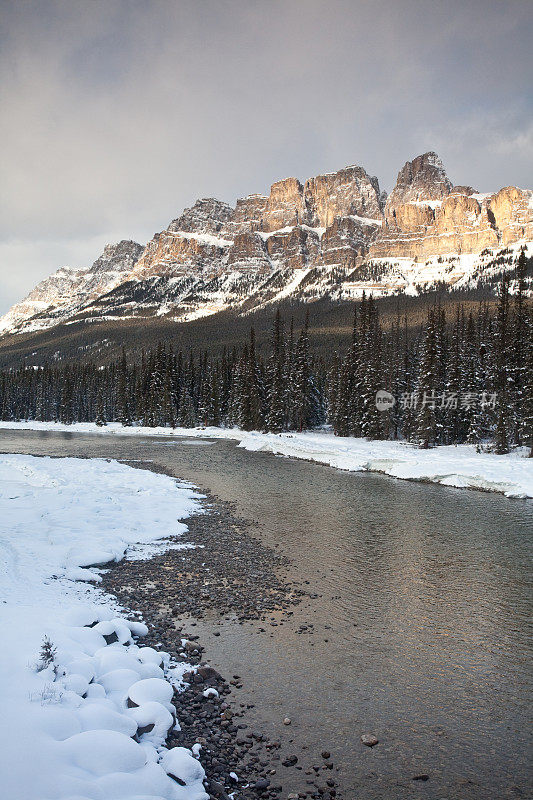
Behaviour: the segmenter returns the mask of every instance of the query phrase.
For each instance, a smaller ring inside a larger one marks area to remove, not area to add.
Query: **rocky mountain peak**
[[[209,233],[214,234],[218,233],[225,223],[231,219],[234,212],[231,206],[227,203],[214,198],[204,198],[196,201],[192,207],[185,209],[183,213],[169,225],[168,230],[172,232],[203,233]]]
[[[285,227],[294,225],[306,220],[306,211],[304,201],[303,186],[297,178],[291,177],[272,183],[268,200],[261,219],[261,228],[265,231],[274,231]]]
[[[92,265],[90,269],[91,273],[109,272],[112,271],[129,272],[133,267],[140,256],[144,248],[142,245],[132,240],[121,240],[120,242],[106,245],[103,252],[100,256]]]
[[[452,188],[452,183],[447,176],[442,161],[435,152],[430,151],[416,157],[411,161],[407,161],[398,174],[396,185],[388,199],[386,209],[386,213],[393,211],[396,207],[402,204],[428,200],[439,200],[449,195]]]
[[[341,216],[356,216],[381,220],[382,216],[382,204],[378,179],[369,175],[363,167],[352,165],[336,172],[319,175],[306,181],[304,191],[311,224],[326,227],[332,225],[335,218]]]
[[[40,330],[70,320],[137,316],[143,310],[148,315],[171,315],[175,319],[189,319],[232,307],[246,309],[275,302],[275,298],[354,298],[363,290],[383,295],[405,290],[418,291],[418,287],[441,279],[450,284],[464,281],[498,248],[517,247],[533,241],[533,192],[508,186],[495,193],[478,193],[470,186],[450,183],[438,154],[429,151],[405,163],[388,200],[376,180],[361,166],[353,165],[300,182],[296,177],[273,182],[268,194],[251,194],[237,200],[235,207],[211,197],[199,199],[165,229],[155,234],[145,247],[129,239],[108,245],[90,269],[61,269],[41,283],[0,320],[0,334],[28,330]],[[460,262],[464,254],[475,255],[478,261]]]

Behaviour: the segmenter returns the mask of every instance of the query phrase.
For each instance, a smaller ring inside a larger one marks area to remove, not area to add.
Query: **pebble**
[[[293,755],[289,755],[286,759],[282,761],[282,765],[286,767],[294,766],[298,761],[298,758],[296,754],[291,754]]]
[[[287,717],[285,717],[283,721],[283,724],[287,726],[291,724],[291,719]]]
[[[368,733],[364,733],[361,737],[361,742],[365,745],[369,747],[373,747],[378,744],[379,740],[374,734]]]

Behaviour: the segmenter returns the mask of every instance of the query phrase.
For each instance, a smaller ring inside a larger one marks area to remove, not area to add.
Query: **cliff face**
[[[449,194],[453,186],[447,176],[442,162],[435,152],[427,152],[406,163],[398,174],[396,184],[387,201],[385,211],[386,216],[391,216],[396,208],[407,203],[414,203],[427,200],[432,201],[440,201]]]
[[[530,191],[507,187],[494,194],[480,194],[468,186],[453,186],[447,177],[441,161],[435,153],[427,153],[405,164],[398,176],[396,185],[386,204],[381,234],[369,248],[371,258],[406,258],[417,259],[450,254],[476,254],[485,249],[507,245],[523,239],[531,239],[533,231],[533,214]]]
[[[364,290],[381,294],[415,290],[439,280],[452,284],[482,273],[488,263],[482,253],[533,241],[533,192],[509,186],[493,194],[479,194],[471,186],[452,185],[437,154],[428,151],[405,164],[389,197],[380,191],[378,180],[356,165],[301,181],[292,177],[273,183],[268,195],[254,194],[237,200],[235,208],[215,198],[201,198],[143,246],[129,240],[108,246],[90,269],[82,270],[62,269],[44,281],[0,320],[0,333],[47,327],[67,319],[109,315],[172,314],[178,320],[240,305],[245,309],[289,296],[310,300],[320,296],[352,297]],[[478,258],[464,266],[467,255]]]
[[[238,200],[235,209],[213,198],[200,200],[149,242],[134,271],[135,277],[162,274],[177,277],[187,274],[220,275],[229,268],[243,272],[259,273],[278,268],[302,269],[315,264],[339,263],[353,265],[375,236],[383,215],[378,180],[368,175],[363,168],[352,166],[336,172],[309,179],[303,186],[296,178],[289,178],[273,183],[268,196],[254,194]]]
[[[351,166],[334,173],[330,173],[309,179],[305,186],[305,195],[310,214],[310,224],[316,226],[327,228],[334,224],[335,218],[351,216],[359,216],[364,218],[381,219],[383,210],[378,180],[374,177],[370,177],[362,167]]]
[[[148,244],[133,273],[136,277],[159,274],[176,277],[186,275],[219,276],[230,270],[254,274],[264,274],[276,269],[299,269],[334,266],[353,269],[366,257],[373,259],[407,258],[416,260],[451,254],[471,254],[533,238],[533,212],[530,191],[507,187],[494,194],[481,195],[470,186],[453,186],[438,155],[430,151],[407,162],[399,173],[395,187],[385,203],[376,178],[369,176],[362,167],[354,166],[309,179],[303,184],[294,177],[273,183],[268,195],[255,194],[238,200],[235,209],[215,199],[201,199]]]

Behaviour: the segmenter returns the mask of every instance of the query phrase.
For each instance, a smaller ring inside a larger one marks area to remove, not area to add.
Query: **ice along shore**
[[[405,442],[368,440],[358,438],[338,437],[328,432],[290,432],[278,434],[243,431],[235,428],[230,429],[211,427],[205,428],[125,427],[118,423],[109,423],[101,428],[94,423],[76,423],[69,425],[51,422],[25,421],[0,421],[0,429],[28,430],[128,436],[161,436],[236,440],[239,446],[251,451],[264,452],[312,461],[348,471],[365,471],[376,472],[400,479],[437,483],[446,486],[499,493],[516,498],[533,498],[533,459],[527,458],[528,450],[524,447],[503,455],[477,451],[473,445],[439,446],[426,451]]]

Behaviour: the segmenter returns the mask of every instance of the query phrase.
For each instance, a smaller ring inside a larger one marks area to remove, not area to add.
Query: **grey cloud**
[[[7,2],[2,3],[4,37],[0,58],[2,76],[0,236],[0,313],[27,292],[37,280],[68,260],[71,265],[87,265],[99,254],[90,247],[109,238],[125,237],[145,241],[199,196],[214,195],[230,201],[249,192],[266,191],[272,181],[292,174],[303,178],[352,163],[363,164],[389,190],[405,160],[428,149],[438,149],[452,179],[487,191],[508,184],[533,185],[530,77],[531,6],[528,2],[376,0],[115,0]]]

